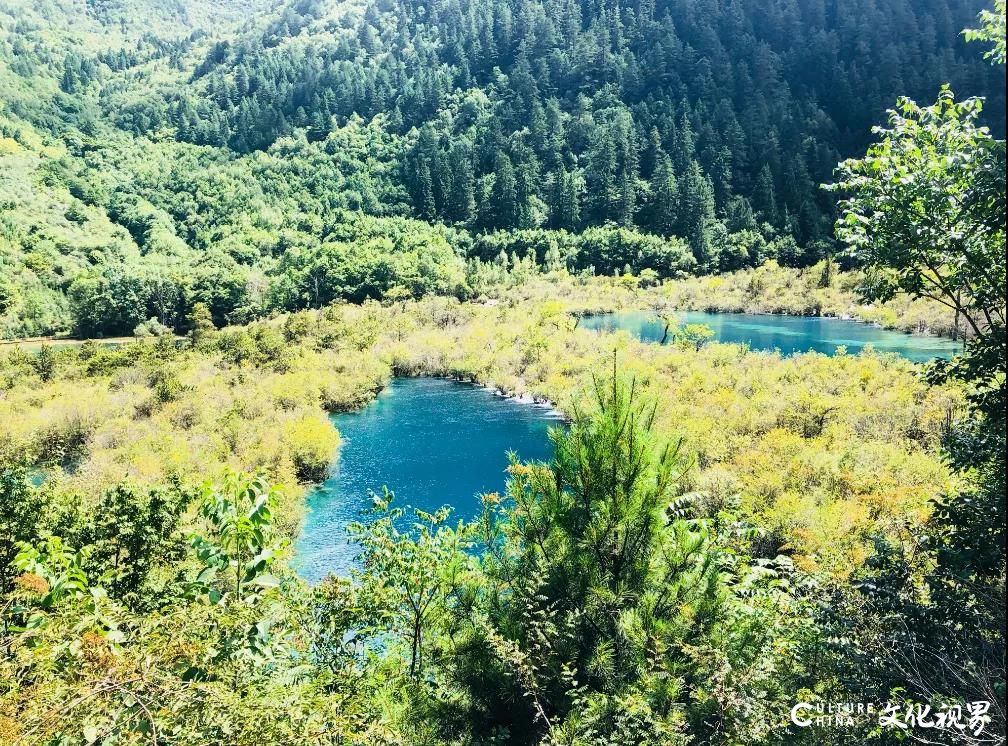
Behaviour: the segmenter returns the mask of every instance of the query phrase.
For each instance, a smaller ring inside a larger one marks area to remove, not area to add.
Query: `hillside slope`
[[[0,336],[66,331],[117,335],[152,317],[178,327],[196,302],[206,302],[219,324],[317,304],[328,298],[364,299],[393,292],[421,295],[434,288],[466,298],[513,272],[539,266],[600,273],[653,270],[661,277],[739,269],[774,258],[784,265],[807,266],[832,253],[833,197],[819,189],[839,159],[862,151],[898,94],[929,100],[946,81],[961,95],[985,95],[989,123],[1003,132],[1003,76],[967,48],[959,33],[981,8],[974,0],[757,2],[513,0],[431,2],[296,0],[278,5],[264,0],[73,2],[0,1],[0,270]]]

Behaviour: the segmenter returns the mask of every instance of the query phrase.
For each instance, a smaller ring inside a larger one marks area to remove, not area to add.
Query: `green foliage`
[[[674,333],[674,339],[676,342],[692,348],[699,352],[714,336],[714,332],[709,326],[702,324],[686,324]]]
[[[201,345],[216,329],[212,316],[208,307],[205,303],[199,302],[194,305],[187,318],[190,339],[194,347]]]
[[[81,414],[71,414],[64,419],[53,422],[36,434],[31,445],[30,453],[38,465],[56,465],[71,466],[78,462],[87,455],[90,441],[95,424]]]
[[[1006,60],[1006,0],[994,0],[994,10],[982,10],[979,14],[981,29],[965,29],[963,33],[967,41],[980,41],[992,45],[991,49],[985,52],[984,58],[990,60],[995,64],[1004,65]]]
[[[465,297],[524,280],[485,269],[465,274],[461,261],[498,256],[469,250],[486,233],[562,230],[583,238],[578,253],[536,251],[538,268],[637,273],[650,267],[664,277],[756,266],[770,256],[787,265],[811,265],[831,251],[833,204],[815,191],[839,157],[860,151],[877,112],[902,87],[919,96],[944,81],[986,98],[991,120],[1000,133],[1003,80],[957,47],[955,31],[976,13],[966,0],[888,1],[882,7],[861,0],[856,7],[777,8],[770,16],[754,3],[699,11],[684,0],[635,9],[609,41],[610,11],[529,0],[484,12],[467,0],[452,0],[431,19],[408,3],[396,2],[345,16],[326,4],[221,1],[211,15],[196,2],[165,8],[60,5],[47,15],[23,0],[9,0],[0,39],[0,85],[11,102],[0,117],[0,181],[10,185],[0,206],[0,335],[11,337],[66,332],[95,337],[130,334],[150,321],[180,332],[195,303],[206,303],[216,325],[242,324],[276,311],[324,306],[330,299],[379,299],[395,287]],[[996,39],[996,13],[983,16],[984,36]],[[829,76],[810,63],[827,49]],[[892,22],[907,32],[894,41]],[[218,17],[250,21],[241,28]]]
[[[149,294],[146,284],[134,267],[110,265],[102,268],[101,274],[78,277],[68,290],[76,325],[75,332],[85,338],[100,337],[131,332],[147,317]]]
[[[56,370],[56,354],[50,345],[43,344],[31,361],[32,366],[39,377],[44,382],[48,382],[52,380]]]
[[[30,590],[35,590],[40,597],[37,603],[38,609],[26,619],[26,628],[38,627],[43,621],[42,614],[68,598],[79,599],[89,594],[89,583],[83,568],[82,552],[66,545],[59,536],[51,536],[37,543],[24,542],[19,545],[19,551],[11,564],[13,568],[42,580]],[[101,597],[101,593],[94,595],[95,600]],[[22,610],[13,610],[16,615]]]
[[[31,484],[29,466],[25,461],[4,461],[0,466],[0,597],[10,593],[12,588],[11,564],[19,550],[19,546],[36,538],[41,524],[45,507],[45,495]]]
[[[293,422],[286,432],[286,439],[291,455],[296,477],[300,483],[318,483],[324,481],[333,462],[339,443],[337,434],[328,422],[317,417],[307,417]],[[330,392],[328,401],[323,403],[329,407],[333,406]]]
[[[197,587],[205,590],[212,604],[230,600],[240,603],[280,583],[269,571],[282,545],[271,535],[272,511],[277,495],[276,489],[270,487],[261,475],[250,478],[231,473],[220,487],[205,486],[200,512],[210,525],[213,534],[209,537],[195,535],[190,539],[203,568],[196,579]]]
[[[176,485],[166,489],[144,490],[125,484],[119,484],[104,493],[94,515],[78,516],[77,544],[89,547],[83,566],[86,574],[107,590],[113,599],[133,606],[151,603],[146,586],[154,569],[176,562],[182,555],[182,538],[179,531],[181,514],[189,499]]]
[[[871,147],[864,159],[844,161],[839,170],[840,179],[833,187],[851,194],[840,203],[844,215],[837,225],[838,236],[848,245],[851,257],[866,270],[865,296],[872,300],[884,300],[899,292],[929,298],[956,310],[978,337],[983,329],[997,325],[1004,329],[1004,275],[1005,142],[993,140],[987,130],[976,125],[982,103],[974,98],[957,104],[949,88],[944,88],[935,106],[921,107],[908,99],[901,99],[896,110],[890,111],[890,128],[875,130],[883,139]]]
[[[397,645],[407,653],[409,677],[419,680],[431,663],[424,655],[431,644],[432,631],[443,627],[450,602],[471,571],[473,560],[467,553],[472,545],[471,536],[475,527],[460,524],[455,530],[448,525],[451,508],[445,507],[433,513],[391,506],[395,496],[386,489],[382,496],[372,495],[372,518],[365,523],[353,523],[349,528],[350,535],[361,547],[360,558],[363,569],[354,571],[354,579],[359,585],[358,593],[367,598],[375,616],[371,619],[372,631],[388,630],[396,636]]]
[[[333,742],[384,743],[389,735],[353,687],[361,678],[352,668],[324,673],[308,661],[307,638],[322,640],[320,621],[313,617],[317,596],[296,582],[279,586],[268,573],[275,561],[259,556],[245,563],[249,551],[266,549],[273,526],[266,504],[276,492],[256,478],[233,476],[218,488],[208,488],[204,512],[209,531],[192,540],[196,555],[184,559],[184,567],[206,559],[206,567],[194,579],[169,582],[150,597],[157,607],[138,614],[115,603],[84,569],[103,543],[75,549],[55,537],[22,546],[13,566],[21,573],[0,609],[4,622],[0,636],[0,676],[5,685],[0,700],[0,731],[6,743],[94,743],[100,738],[113,742],[276,744],[305,743],[307,733],[330,733]],[[240,600],[228,577],[234,562],[246,565]],[[210,575],[223,566],[222,583]],[[160,569],[178,568],[175,557]],[[169,558],[153,555],[156,566]]]
[[[432,294],[460,294],[462,282],[462,261],[444,241],[435,235],[428,242],[409,236],[411,246],[400,248],[387,238],[370,240],[365,243],[327,243],[311,251],[285,254],[279,269],[281,278],[275,291],[281,307],[293,309],[322,307],[336,300],[346,300],[359,303],[369,298],[380,299],[393,288],[406,288],[416,297]]]
[[[132,334],[137,337],[159,337],[173,334],[172,330],[168,327],[159,322],[156,318],[153,317],[135,327]]]
[[[859,587],[862,595],[847,603],[833,623],[857,628],[859,640],[848,651],[847,666],[859,668],[868,685],[884,697],[897,690],[912,700],[925,702],[982,696],[992,702],[991,724],[995,732],[1004,733],[1005,531],[1005,410],[1006,406],[1005,255],[1005,143],[976,125],[981,103],[973,98],[957,104],[946,86],[934,106],[924,107],[902,98],[879,142],[871,147],[864,159],[841,163],[839,187],[849,192],[837,230],[853,257],[867,269],[866,296],[885,299],[898,291],[939,301],[965,320],[973,334],[954,362],[933,365],[927,375],[934,383],[956,378],[970,383],[969,412],[950,424],[945,441],[947,459],[959,477],[957,488],[937,499],[929,522],[910,550],[882,539]],[[985,31],[969,35],[995,42],[997,16],[987,13]],[[1001,49],[987,56],[1003,63],[1004,3],[1000,3]]]
[[[581,234],[543,230],[500,231],[475,237],[471,253],[484,261],[493,261],[502,254],[531,261],[534,266],[547,263],[547,257],[554,256],[553,263],[564,265],[572,271],[587,270],[597,273],[611,275],[628,265],[635,274],[644,270],[655,271],[661,278],[680,277],[694,270],[697,265],[687,245],[678,238],[663,238],[622,228],[588,228]]]
[[[486,553],[479,611],[458,654],[458,682],[467,691],[468,721],[479,739],[495,735],[515,743],[534,742],[543,737],[578,742],[594,733],[612,743],[667,742],[683,732],[682,711],[676,707],[688,689],[676,662],[687,639],[696,644],[708,634],[724,597],[707,527],[701,522],[675,519],[665,514],[685,465],[676,443],[661,443],[653,434],[655,407],[639,401],[636,385],[615,378],[595,381],[596,410],[576,413],[569,431],[554,431],[556,455],[551,465],[513,465],[506,502],[489,497],[483,527]],[[618,717],[632,700],[636,715],[628,722]],[[637,729],[638,736],[616,737],[623,728]]]

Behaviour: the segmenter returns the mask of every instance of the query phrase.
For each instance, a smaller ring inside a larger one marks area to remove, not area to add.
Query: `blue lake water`
[[[508,450],[514,450],[523,461],[548,460],[553,454],[547,431],[563,421],[553,410],[500,397],[485,389],[441,379],[425,378],[397,378],[368,406],[358,412],[336,415],[332,418],[343,439],[339,458],[329,478],[308,495],[308,516],[296,549],[295,567],[303,578],[314,583],[329,574],[347,574],[358,549],[347,541],[346,527],[370,505],[368,490],[380,493],[385,485],[396,494],[396,504],[414,506],[431,512],[446,504],[454,508],[453,519],[473,519],[481,510],[478,494],[504,489]]]
[[[705,324],[713,330],[717,341],[729,343],[748,343],[752,349],[769,350],[779,349],[783,355],[812,351],[834,355],[838,346],[845,346],[849,354],[855,354],[870,345],[878,352],[895,352],[915,362],[924,362],[937,357],[950,358],[962,349],[962,344],[947,338],[910,335],[854,321],[832,318],[724,313],[680,312],[676,317],[684,324]],[[646,342],[660,342],[664,332],[664,323],[653,314],[646,312],[624,312],[583,317],[579,325],[584,328],[608,332],[619,330],[627,331]]]
[[[307,495],[308,515],[296,548],[295,566],[304,578],[314,583],[328,574],[348,574],[358,549],[347,540],[346,527],[370,505],[369,490],[380,493],[385,486],[396,493],[396,504],[414,506],[431,512],[446,504],[454,507],[454,517],[469,520],[479,515],[481,493],[505,488],[508,450],[514,450],[522,460],[547,460],[553,454],[547,431],[563,421],[550,409],[506,399],[480,387],[432,378],[395,378],[373,403],[357,412],[332,416],[344,442],[329,478]],[[753,349],[779,350],[785,355],[813,350],[832,355],[840,345],[855,354],[870,345],[880,352],[895,352],[917,362],[954,355],[962,346],[945,338],[912,336],[851,321],[827,318],[688,312],[677,315],[682,323],[704,323],[712,328],[718,341],[749,344]],[[624,330],[647,342],[660,342],[665,325],[652,314],[628,312],[582,318],[581,327],[603,331]]]

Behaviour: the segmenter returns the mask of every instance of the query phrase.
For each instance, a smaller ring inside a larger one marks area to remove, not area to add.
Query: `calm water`
[[[923,362],[938,357],[950,358],[961,349],[961,344],[946,338],[914,336],[854,321],[831,318],[694,312],[682,312],[676,315],[685,324],[704,324],[712,328],[718,341],[730,343],[748,343],[752,349],[770,350],[779,349],[783,355],[811,351],[834,354],[838,346],[846,346],[848,353],[856,354],[870,344],[877,352],[895,352],[915,362]],[[581,321],[581,327],[610,332],[623,329],[646,342],[660,342],[664,331],[664,323],[648,312],[625,312],[584,317]]]
[[[396,493],[396,505],[411,505],[431,512],[444,505],[454,506],[453,518],[473,519],[480,511],[479,493],[504,489],[508,450],[514,450],[524,460],[547,460],[553,454],[547,430],[562,421],[552,410],[499,397],[483,388],[440,379],[395,378],[373,403],[358,412],[333,416],[333,421],[344,439],[339,459],[329,479],[309,495],[307,521],[297,547],[296,567],[304,579],[314,582],[331,573],[346,574],[358,550],[347,541],[346,524],[361,518],[361,511],[369,506],[368,489],[380,493],[384,485]]]

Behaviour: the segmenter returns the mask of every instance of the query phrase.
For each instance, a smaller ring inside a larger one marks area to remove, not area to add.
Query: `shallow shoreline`
[[[824,319],[849,322],[855,324],[859,324],[886,331],[898,333],[917,338],[943,340],[963,345],[968,337],[964,336],[957,340],[945,335],[907,331],[896,327],[887,327],[877,322],[865,320],[856,316],[823,314],[795,314],[783,312],[763,311],[727,310],[709,307],[705,308],[679,308],[671,310],[672,314],[693,313],[705,313],[715,315],[738,316],[764,316],[803,319]],[[622,308],[617,310],[595,311],[576,313],[577,319],[622,313],[641,313],[652,314],[656,319],[660,319],[660,314],[652,309],[638,307],[636,308]]]
[[[913,337],[932,339],[939,339],[962,343],[965,338],[955,339],[949,336],[927,332],[921,333],[914,331],[906,331],[897,327],[888,327],[875,321],[871,321],[860,318],[855,315],[817,314],[793,314],[784,312],[762,311],[730,311],[708,308],[706,309],[681,309],[676,312],[702,312],[714,314],[730,314],[760,316],[768,316],[794,318],[825,319],[844,321],[860,324],[883,330],[901,333]]]
[[[551,414],[565,421],[569,421],[569,417],[553,402],[544,398],[538,398],[528,393],[517,393],[506,389],[498,384],[464,380],[453,376],[441,376],[420,375],[416,376],[397,376],[404,378],[421,378],[426,377],[439,378],[461,384],[474,386],[488,390],[495,396],[511,400],[523,405],[530,406],[546,410]]]

